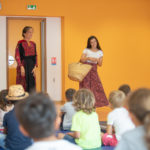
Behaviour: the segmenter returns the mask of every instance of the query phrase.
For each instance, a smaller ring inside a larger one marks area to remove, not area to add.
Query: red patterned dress
[[[16,84],[20,84],[24,86],[25,91],[30,92],[35,89],[36,84],[34,75],[33,75],[32,71],[35,66],[37,66],[37,61],[36,44],[33,42],[31,40],[29,45],[26,40],[20,40],[17,45],[15,54],[15,58],[17,62],[17,73]],[[21,66],[23,66],[25,70],[25,76],[21,76]]]
[[[91,63],[93,62],[86,62],[86,64],[88,64],[92,65],[92,69],[90,71],[79,85],[80,88],[85,88],[90,89],[93,93],[95,97],[96,101],[95,107],[100,107],[108,105],[108,101],[105,94],[101,81],[98,75],[97,68],[97,64]],[[89,49],[86,49],[82,52],[85,53],[89,56],[87,57],[101,57],[103,56],[103,55],[102,51],[97,52],[97,55],[96,52],[93,52]],[[93,56],[92,55],[92,54],[93,53]],[[98,56],[95,56],[96,55]]]

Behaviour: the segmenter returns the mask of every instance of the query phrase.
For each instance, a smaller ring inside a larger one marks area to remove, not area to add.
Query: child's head
[[[122,85],[117,89],[125,93],[125,95],[128,95],[130,93],[131,89],[129,85],[128,84],[124,84]]]
[[[73,101],[76,111],[80,111],[81,110],[86,113],[89,114],[93,112],[94,110],[95,102],[95,98],[93,94],[90,90],[86,89],[81,89],[77,91],[74,95]]]
[[[49,137],[54,134],[54,123],[56,119],[56,112],[54,104],[50,98],[44,94],[42,93],[38,93],[36,94],[30,95],[27,99],[16,104],[16,108],[15,112],[20,124],[21,132],[22,130],[24,134],[29,136],[32,138],[37,140]]]
[[[131,113],[133,113],[140,122],[143,123],[146,115],[150,115],[150,90],[148,89],[146,89],[142,88],[144,89],[139,89],[130,94],[127,101],[128,105],[128,108]]]
[[[109,101],[113,109],[114,108],[118,108],[123,106],[124,105],[125,95],[122,91],[116,90],[118,91],[112,91],[109,96]]]
[[[129,112],[130,112],[130,115],[134,123],[135,123],[135,120],[138,120],[142,125],[143,123],[146,131],[145,133],[146,133],[145,137],[147,142],[148,147],[150,150],[150,141],[149,143],[150,139],[150,89],[142,88],[140,89],[139,89],[130,94],[127,100]]]
[[[67,101],[72,101],[73,99],[73,95],[74,95],[76,91],[77,90],[70,88],[66,90],[65,94]]]
[[[13,104],[5,98],[7,96],[8,92],[8,91],[6,88],[4,91],[3,89],[0,93],[0,109],[3,109],[1,110],[6,111],[7,110],[7,106],[11,106]]]

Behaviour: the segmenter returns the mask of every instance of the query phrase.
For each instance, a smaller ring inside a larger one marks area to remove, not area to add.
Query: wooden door
[[[11,85],[16,84],[16,68],[17,64],[15,60],[13,64],[13,58],[15,58],[15,52],[16,46],[18,41],[23,39],[22,34],[22,30],[25,26],[29,26],[33,27],[33,36],[31,40],[35,42],[36,43],[38,59],[38,66],[36,74],[36,89],[37,91],[41,91],[41,23],[42,19],[36,19],[18,18],[8,18],[7,21],[7,47],[8,53],[7,51],[8,57],[8,62],[9,60],[8,67],[8,87]]]

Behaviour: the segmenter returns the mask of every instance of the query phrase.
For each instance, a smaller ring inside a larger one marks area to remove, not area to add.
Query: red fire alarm
[[[51,59],[51,63],[52,65],[56,65],[56,57],[52,57]]]

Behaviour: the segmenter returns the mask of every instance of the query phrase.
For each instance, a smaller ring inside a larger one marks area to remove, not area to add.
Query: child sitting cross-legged
[[[132,121],[131,120],[128,112],[123,106],[125,99],[125,94],[121,91],[117,90],[119,91],[112,91],[109,96],[110,107],[114,110],[108,114],[107,125],[107,133],[105,133],[102,137],[102,141],[104,145],[109,146],[116,146],[118,142],[119,142],[121,138],[123,133],[132,129],[135,127]],[[114,134],[113,132],[114,130]]]
[[[17,118],[16,120],[15,110],[15,106],[13,109],[4,115],[3,123],[4,129],[4,134],[6,134],[6,138],[4,135],[0,137],[0,147],[7,150],[23,150],[25,149],[32,144],[32,140],[29,138],[25,136],[20,132],[19,128],[19,124]],[[11,104],[18,105],[16,104],[28,97],[29,94],[28,93],[24,91],[24,89],[22,85],[11,85],[9,88],[7,96],[5,97],[8,102],[9,102],[10,100]],[[22,117],[24,117],[23,115]]]
[[[93,150],[100,149],[101,145],[100,128],[99,122],[98,120],[98,116],[94,109],[95,103],[95,99],[93,94],[90,90],[86,89],[79,89],[75,94],[73,100],[73,104],[76,110],[77,111],[73,117],[72,125],[71,130],[72,132],[66,133],[68,134],[64,136],[64,139],[69,141],[78,145],[82,148],[84,149],[88,149]]]
[[[126,101],[127,103],[127,108],[129,112],[129,114],[132,120],[136,127],[136,128],[132,130],[127,132],[123,135],[121,140],[117,146],[115,150],[150,150],[150,89],[144,88],[140,88],[131,93],[128,97]]]
[[[9,101],[5,98],[8,94],[8,90],[6,89],[1,91],[0,92],[0,127],[4,126],[3,125],[3,121],[4,115],[8,112],[13,109],[14,105],[10,102],[12,101]]]
[[[68,89],[67,89],[65,93],[67,101],[61,108],[61,117],[63,118],[62,121],[62,129],[65,130],[70,130],[72,123],[72,118],[75,113],[75,109],[73,105],[71,104],[73,104],[72,99],[73,101],[73,96],[76,91],[75,89],[70,88]]]
[[[56,125],[59,126],[58,123],[60,119],[57,117],[56,119],[56,110],[54,104],[50,98],[44,94],[42,93],[38,93],[36,94],[30,95],[26,100],[17,104],[16,107],[15,112],[20,124],[20,129],[24,135],[31,137],[34,141],[34,144],[27,148],[26,150],[81,150],[81,148],[64,140],[58,140],[55,136],[55,131]]]

